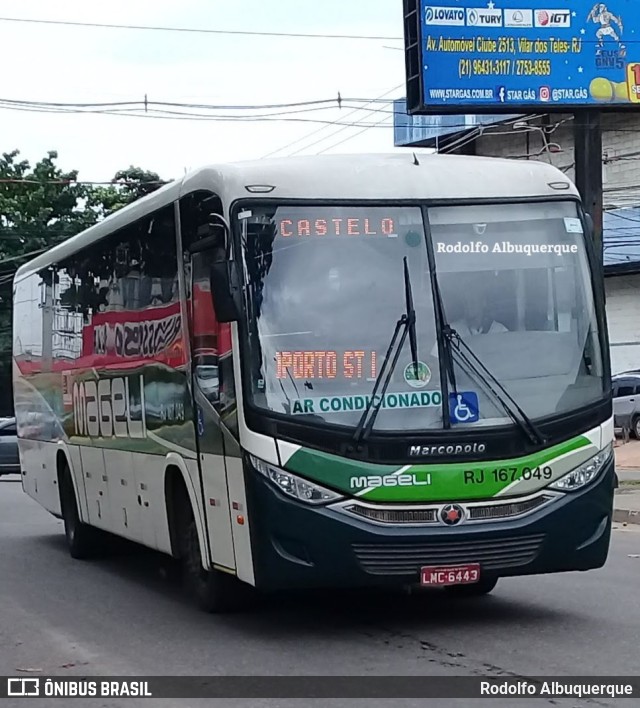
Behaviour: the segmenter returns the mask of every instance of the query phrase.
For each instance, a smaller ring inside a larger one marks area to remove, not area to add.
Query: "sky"
[[[127,101],[157,101],[227,105],[259,105],[335,98],[399,98],[404,96],[404,56],[402,50],[402,0],[180,0],[112,0],[102,3],[74,0],[0,0],[0,18],[12,18],[274,32],[299,32],[369,35],[399,38],[386,40],[347,40],[245,36],[79,27],[0,21],[0,41],[5,59],[0,86],[0,99],[72,103]],[[279,157],[293,153],[393,151],[392,105],[370,104],[377,112],[348,108],[306,112],[292,117],[381,125],[368,129],[293,122],[224,122],[158,119],[145,117],[15,111],[0,106],[1,152],[19,149],[23,157],[34,162],[52,149],[59,152],[59,163],[65,170],[78,169],[82,180],[107,181],[120,169],[133,165],[157,172],[164,179],[173,179],[202,164],[260,158],[276,151]]]

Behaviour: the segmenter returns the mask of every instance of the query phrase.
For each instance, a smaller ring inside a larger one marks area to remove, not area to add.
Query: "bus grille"
[[[406,508],[375,507],[354,503],[344,507],[345,511],[363,518],[380,523],[397,524],[439,524],[438,511],[441,506]],[[475,503],[467,506],[468,521],[472,522],[489,521],[517,517],[529,513],[553,500],[555,497],[548,495],[540,495],[526,499],[515,500],[499,504],[489,504]]]
[[[367,519],[381,523],[398,524],[409,524],[432,523],[437,521],[437,508],[413,509],[400,509],[376,508],[354,504],[346,507],[346,510],[352,513]]]
[[[472,506],[468,507],[468,517],[470,521],[474,520],[497,519],[508,518],[521,515],[530,512],[552,500],[555,497],[544,495],[539,496],[519,501],[515,501],[502,504],[484,505]]]
[[[484,571],[494,571],[528,564],[537,557],[544,538],[544,534],[507,538],[495,538],[490,540],[455,542],[446,541],[436,544],[354,544],[353,549],[360,565],[365,572],[375,575],[417,575],[423,566],[441,566],[480,563]]]

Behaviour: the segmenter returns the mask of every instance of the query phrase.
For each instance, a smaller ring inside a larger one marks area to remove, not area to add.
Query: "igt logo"
[[[535,27],[570,27],[571,21],[571,15],[569,10],[537,10],[535,16]]]
[[[551,97],[551,91],[550,87],[546,86],[542,86],[539,91],[540,96],[540,100],[546,102],[550,101]]]

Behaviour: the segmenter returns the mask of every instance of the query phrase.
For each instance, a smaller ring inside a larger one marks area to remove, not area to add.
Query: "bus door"
[[[211,550],[212,561],[216,564],[232,569],[236,568],[229,502],[226,454],[232,441],[235,416],[235,387],[234,383],[230,325],[219,323],[216,319],[210,287],[211,263],[216,254],[214,249],[191,253],[190,263],[189,292],[189,319],[191,358],[191,386],[195,415],[196,437],[203,498]]]

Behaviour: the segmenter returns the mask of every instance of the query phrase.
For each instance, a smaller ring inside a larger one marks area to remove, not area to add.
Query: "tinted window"
[[[251,359],[250,391],[254,405],[281,414],[291,415],[302,422],[323,422],[355,428],[371,398],[398,321],[406,310],[405,258],[407,263],[416,311],[419,366],[414,370],[408,337],[402,348],[376,422],[376,429],[401,430],[442,427],[442,399],[438,363],[431,352],[436,342],[434,311],[422,213],[419,207],[333,207],[315,206],[278,206],[253,208],[242,224],[243,258],[246,278],[247,322]]]
[[[209,277],[212,260],[224,253],[221,249],[210,249],[188,257],[188,248],[199,240],[224,233],[220,227],[222,223],[218,217],[223,214],[222,203],[215,194],[203,190],[185,196],[180,202],[180,213],[182,244],[188,265],[186,269],[186,287],[194,379],[200,392],[216,410],[229,430],[237,433],[237,404],[232,351],[231,324],[217,322],[210,289]]]
[[[618,388],[615,397],[619,398],[634,395],[634,386],[630,385],[623,385]]]
[[[16,414],[21,437],[51,440],[64,434],[59,421],[69,421],[73,380],[72,371],[78,368],[90,371],[134,361],[160,361],[172,368],[183,364],[181,317],[177,283],[177,254],[175,232],[174,206],[170,205],[122,229],[53,266],[48,267],[18,283],[16,289],[14,358],[24,378],[44,372],[55,372],[55,382],[62,380],[62,388],[43,378],[34,388],[19,382],[16,391]],[[181,398],[173,408],[183,417]],[[159,417],[169,415],[160,410]]]
[[[502,384],[527,414],[533,418],[569,411],[598,400],[605,391],[600,337],[584,236],[575,203],[539,204],[433,208],[429,212],[434,251],[446,317],[469,349]],[[458,361],[455,368],[457,389],[478,397],[480,419],[507,422],[504,411]]]

